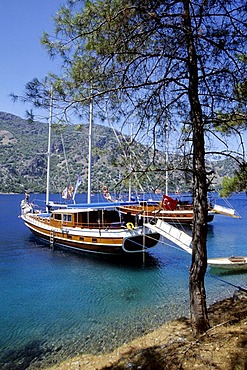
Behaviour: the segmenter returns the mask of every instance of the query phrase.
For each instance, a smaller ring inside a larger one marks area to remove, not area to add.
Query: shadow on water
[[[223,269],[215,267],[211,267],[208,272],[208,275],[211,275],[212,277],[223,276],[241,275],[242,275],[247,272],[247,270],[245,269],[232,269],[232,271],[229,267],[229,269]]]
[[[53,249],[50,248],[47,243],[42,242],[39,238],[31,234],[27,240],[30,245],[34,248],[42,248],[48,250],[55,255],[62,255],[66,258],[66,255],[81,259],[82,261],[84,260],[93,264],[95,263],[105,265],[117,267],[117,266],[134,268],[141,269],[139,268],[151,269],[160,268],[160,263],[159,259],[155,257],[148,252],[135,254],[129,254],[118,256],[114,256],[104,255],[75,251],[73,251],[59,247],[56,247]]]
[[[208,224],[207,227],[207,235],[211,237],[215,236],[214,235],[214,231],[215,233],[214,229],[214,225],[210,224]]]
[[[26,345],[21,348],[14,350],[9,351],[4,354],[0,359],[0,365],[2,370],[24,370],[30,367],[34,360],[38,361],[45,358],[44,357],[51,354],[51,350],[44,347],[44,342],[40,341],[32,341]]]

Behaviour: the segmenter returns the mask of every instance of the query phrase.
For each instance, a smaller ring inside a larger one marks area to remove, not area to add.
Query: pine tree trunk
[[[204,281],[207,265],[207,252],[206,248],[207,226],[207,188],[205,162],[204,129],[201,105],[199,100],[198,91],[198,78],[197,57],[191,25],[190,6],[190,0],[183,0],[184,8],[184,21],[188,55],[189,96],[189,100],[191,109],[191,118],[193,137],[193,201],[194,215],[192,233],[192,262],[190,270],[190,309],[192,328],[195,336],[205,332],[209,327],[209,323],[207,314],[206,299],[206,295]]]
[[[204,156],[204,139],[203,130],[198,123],[194,123],[193,144],[194,148],[193,153],[193,204],[194,214],[192,234],[192,263],[190,271],[190,307],[192,327],[195,335],[203,333],[209,328],[209,324],[207,315],[206,300],[206,295],[204,281],[207,265],[207,251],[206,247],[207,229],[207,193],[206,176]]]

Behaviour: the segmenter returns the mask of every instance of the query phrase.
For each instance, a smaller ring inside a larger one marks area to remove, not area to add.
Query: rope
[[[246,293],[247,293],[247,289],[246,289],[242,287],[229,282],[213,275],[209,273],[206,274],[206,275],[211,277],[222,282],[235,288]],[[160,239],[159,243],[163,244],[178,250],[181,251],[185,252],[184,250],[180,248],[170,244],[170,243],[165,242],[161,240]],[[178,259],[174,258],[171,257],[166,255],[166,258],[179,262]],[[143,246],[140,244],[132,240],[132,243],[134,243],[143,248]],[[144,247],[144,250],[146,250],[149,249]],[[150,234],[149,238],[152,238]],[[128,237],[126,240],[129,239]],[[128,250],[127,252],[129,252]]]
[[[220,197],[220,193],[221,192],[217,191],[218,196],[223,200],[228,207],[234,210],[236,215],[240,217],[240,215],[237,211],[232,205],[230,201],[225,197]]]
[[[207,275],[211,277],[224,283],[234,287],[237,288],[237,289],[247,293],[247,289],[243,288],[244,287],[238,286],[236,285],[226,281],[222,279],[211,274],[207,273]]]
[[[67,157],[65,149],[64,141],[62,133],[61,134],[61,139],[63,150],[63,152],[65,160],[66,165],[67,173],[69,179],[69,183],[71,183],[70,173],[68,163]]]
[[[165,240],[159,240],[158,243],[162,244],[169,247],[177,250],[180,251],[184,252],[188,254],[188,252],[187,252],[181,248],[177,246],[176,246],[164,241]],[[129,240],[134,244],[138,246],[140,246],[140,252],[142,252],[144,248],[145,251],[149,249],[149,248],[129,238],[124,239],[127,240]],[[156,240],[156,239],[152,237],[152,234],[146,234],[145,236],[149,238],[149,239]],[[165,257],[178,262],[180,261],[176,258],[173,258],[169,256],[167,256]],[[129,253],[133,253],[128,251],[127,251]]]

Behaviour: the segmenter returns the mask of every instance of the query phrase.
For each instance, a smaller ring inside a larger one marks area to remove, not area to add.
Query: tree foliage
[[[235,96],[238,101],[238,110],[233,114],[220,114],[221,118],[221,121],[226,122],[215,128],[222,131],[228,135],[234,130],[239,131],[239,129],[245,129],[247,124],[247,114],[246,110],[247,102],[247,78],[245,78],[243,82],[240,82],[235,90]],[[221,197],[226,197],[237,191],[247,191],[247,174],[246,163],[244,160],[239,166],[239,171],[236,171],[235,175],[231,178],[227,177],[223,179],[222,185],[222,189],[220,193]],[[245,54],[242,59],[246,64],[247,58]]]
[[[246,163],[245,163],[240,166],[239,171],[236,171],[233,177],[225,176],[222,182],[222,189],[220,192],[220,196],[224,197],[228,197],[230,195],[235,192],[244,191],[246,192],[247,186],[247,168]]]
[[[54,19],[56,26],[53,37],[45,34],[42,41],[51,56],[60,56],[63,61],[63,74],[60,76],[50,75],[50,81],[58,92],[61,99],[78,107],[89,98],[93,85],[93,95],[99,99],[105,97],[100,101],[105,104],[106,97],[111,98],[111,108],[118,108],[121,115],[130,115],[137,111],[139,121],[146,124],[164,122],[164,116],[170,112],[169,119],[170,123],[189,122],[188,105],[188,72],[186,38],[182,1],[115,1],[69,1],[57,14]],[[219,111],[225,114],[235,114],[239,107],[240,83],[244,81],[246,70],[243,55],[243,44],[245,37],[245,6],[240,2],[234,7],[226,2],[214,1],[199,2],[190,2],[194,39],[198,58],[199,78],[199,95],[203,110],[207,131],[211,131],[213,124],[219,127],[225,116],[219,116]],[[124,109],[120,109],[119,103],[125,102]]]
[[[192,265],[190,272],[191,316],[194,330],[197,334],[204,331],[208,328],[204,279],[207,264],[206,241],[207,193],[207,173],[205,168],[206,144],[208,139],[220,138],[223,143],[222,135],[226,130],[238,133],[244,119],[240,112],[240,98],[243,94],[246,78],[246,4],[239,0],[233,2],[226,0],[171,0],[167,1],[155,0],[84,0],[68,0],[54,18],[55,28],[53,35],[44,34],[42,42],[52,57],[60,56],[62,63],[62,75],[52,74],[42,83],[37,82],[27,87],[27,96],[37,104],[42,104],[48,84],[53,86],[56,98],[65,113],[72,107],[80,112],[92,97],[103,117],[106,111],[111,118],[122,124],[131,120],[136,123],[136,132],[144,129],[153,134],[154,149],[156,145],[157,133],[163,135],[169,120],[169,127],[184,127],[179,144],[188,146],[187,155],[192,154],[194,208]],[[226,146],[226,152],[234,153],[232,147]],[[235,122],[233,126],[229,117],[234,117]]]

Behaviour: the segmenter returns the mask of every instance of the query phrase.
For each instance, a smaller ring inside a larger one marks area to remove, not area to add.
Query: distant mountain
[[[48,124],[37,122],[30,122],[14,115],[0,111],[0,193],[24,193],[25,191],[41,193],[45,192],[46,182]],[[88,140],[88,125],[54,125],[52,139],[51,176],[50,189],[51,193],[59,193],[69,184],[75,185],[78,174],[82,175],[83,182],[79,189],[80,192],[86,192],[87,186]],[[101,125],[94,125],[92,154],[93,160],[93,177],[92,192],[100,192],[103,185],[108,186],[110,191],[128,190],[128,175],[131,164],[128,159],[128,147],[124,153],[112,129]],[[164,157],[163,153],[158,153],[156,159],[156,168],[152,162],[152,152],[142,158],[142,154],[147,152],[146,147],[139,143],[135,143],[134,151],[136,155],[136,159],[132,157],[132,165],[138,171],[132,179],[133,187],[139,190],[152,191],[158,188],[165,189]],[[215,172],[214,187],[219,188],[223,177],[227,175],[232,176],[236,165],[228,159],[211,163],[208,167],[213,167]],[[183,176],[175,170],[169,177],[169,185],[171,192],[179,188],[183,191],[190,190],[191,179],[185,172]],[[173,155],[172,162],[177,161],[181,168],[182,157]],[[119,138],[121,142],[121,136],[118,132]],[[138,185],[137,176],[140,184]]]

